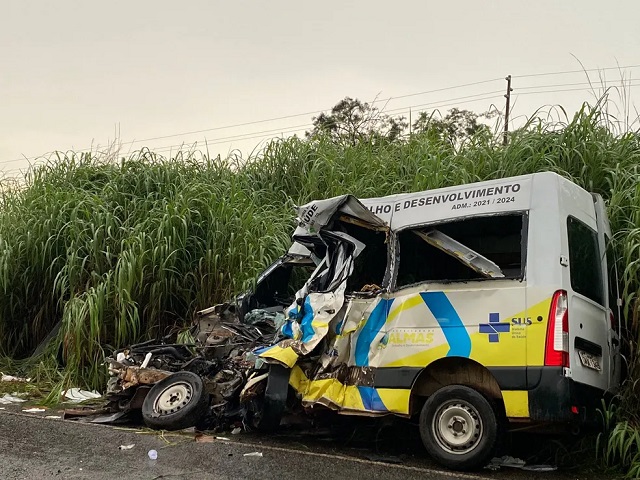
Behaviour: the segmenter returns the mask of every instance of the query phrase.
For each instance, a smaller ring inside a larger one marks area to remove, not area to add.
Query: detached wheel
[[[480,392],[465,386],[453,385],[442,388],[429,397],[422,409],[420,417],[420,435],[427,451],[441,465],[456,470],[468,470],[482,467],[489,462],[495,450],[498,433],[498,421],[497,416],[490,402]]]
[[[176,430],[192,427],[203,417],[208,406],[208,396],[204,392],[204,386],[201,378],[194,373],[183,371],[167,377],[154,385],[149,391],[142,405],[142,414],[145,424],[153,429]]]

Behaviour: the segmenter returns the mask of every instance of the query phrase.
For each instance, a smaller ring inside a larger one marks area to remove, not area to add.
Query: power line
[[[124,142],[130,145],[144,142],[197,134],[270,122],[317,114],[331,109],[325,109],[253,121],[180,133]],[[370,104],[423,95],[484,84],[502,80],[502,78],[496,78],[419,92],[375,100]],[[589,69],[554,72],[535,73],[522,75],[513,75],[513,78],[526,78],[556,75],[561,75],[599,71],[630,69],[640,67],[640,64],[632,65]],[[425,107],[436,108],[440,106],[448,106],[447,104],[434,106],[434,102],[394,109],[386,111],[388,113],[414,107],[418,108]],[[517,92],[520,95],[584,90],[582,89],[568,89],[564,90],[555,90],[532,92]],[[517,90],[540,88],[548,88],[562,86],[580,85],[576,84],[563,84],[546,86],[542,85],[521,87]],[[0,164],[10,163],[27,160],[27,161],[42,158],[41,156],[18,158],[11,160],[0,161]],[[489,93],[466,96],[448,100],[452,101],[481,96]],[[76,152],[88,152],[94,149],[86,148]],[[237,135],[243,137],[252,133]],[[592,82],[592,84],[600,84],[603,82]],[[473,101],[483,100],[483,97]],[[275,129],[271,131],[280,131],[280,129]]]
[[[433,102],[386,110],[382,113],[391,113],[408,112],[410,109],[428,107],[434,109],[459,104],[461,100],[465,100],[461,103],[471,103],[499,98],[502,97],[502,91],[494,91],[443,100],[445,103]],[[301,131],[314,125],[311,122],[303,125],[253,132],[232,136],[209,139],[205,138],[202,142],[206,145],[213,145],[223,143],[227,143],[231,140],[235,139],[240,140],[248,140],[267,137],[277,133],[284,135]],[[548,90],[544,90],[525,92],[518,92],[517,95],[525,95],[551,93],[574,91],[584,91],[586,88],[570,88],[572,89]],[[175,148],[185,146],[185,142],[169,146],[154,148],[154,151],[159,153],[169,151]],[[548,88],[562,85],[541,85],[537,86],[520,87],[518,90],[526,88]],[[21,171],[23,169],[13,169],[3,171],[4,174]],[[0,161],[0,164],[23,160],[25,159],[16,159],[7,161]],[[640,86],[640,83],[636,84],[626,85],[630,87]],[[579,84],[563,84],[568,86],[579,85]],[[246,122],[249,123],[263,123],[261,122]],[[32,157],[33,160],[41,157]],[[591,82],[597,84],[603,82]],[[478,83],[488,83],[486,82],[475,82]],[[590,85],[586,81],[585,85]]]
[[[503,79],[498,78],[497,79],[493,79],[481,81],[448,87],[422,92],[397,96],[392,96],[385,99],[375,100],[371,104],[380,102],[393,100],[428,94],[433,93],[455,89],[465,87],[473,86],[499,81]]]
[[[545,90],[528,92],[516,93],[519,95],[542,94],[540,93],[557,93],[562,92],[579,91],[583,91],[586,89],[584,88],[574,88],[572,89],[567,89],[549,90]],[[636,84],[629,84],[625,86],[629,88],[631,87],[640,86],[640,83]]]
[[[287,133],[300,131],[313,126],[313,123],[274,129],[256,132],[252,132],[234,136],[213,138],[206,138],[202,141],[208,145],[224,143],[230,140],[249,140],[255,138],[263,137],[273,133]],[[469,100],[469,102],[496,98],[495,94],[502,92],[500,91],[488,92],[479,94],[447,99],[420,105],[412,105],[395,109],[385,110],[381,113],[389,114],[390,113],[407,111],[407,109],[427,106],[438,107],[451,105],[461,100],[478,97],[483,97],[473,100]],[[185,145],[185,142],[182,143],[154,148],[154,151],[166,151],[172,148],[177,148]]]
[[[256,132],[256,134],[245,134],[246,138],[242,138],[239,140],[248,140],[268,136],[275,132],[283,134],[293,133],[305,130],[305,129],[314,125],[311,123],[309,124],[292,127],[288,130],[279,129],[263,132]],[[229,137],[223,137],[221,138],[205,139],[201,142],[206,145],[210,145],[222,143],[227,143]],[[185,143],[168,146],[154,148],[154,152],[162,152],[171,150],[173,148],[177,148],[185,145]],[[499,95],[491,95],[466,101],[462,103],[469,103],[499,98]],[[450,99],[449,103],[435,104],[427,104],[433,106],[433,108],[443,107],[458,104],[457,99]],[[411,109],[419,106],[414,105],[386,111],[384,113],[399,112],[407,112]]]
[[[392,113],[400,111],[404,111],[410,108],[422,108],[426,107],[431,108],[438,108],[443,106],[447,106],[451,104],[451,102],[456,102],[460,100],[469,99],[482,96],[487,98],[480,98],[476,100],[482,100],[486,99],[493,98],[498,94],[502,94],[501,89],[500,91],[486,92],[484,93],[448,99],[428,103],[413,105],[386,110],[382,113]],[[445,104],[439,105],[442,102],[446,102]],[[462,103],[468,103],[467,101]]]
[[[591,72],[598,71],[619,70],[635,68],[640,67],[640,63],[635,65],[619,66],[589,69],[575,70],[570,71],[554,72],[537,73],[521,75],[513,75],[512,78],[524,78],[545,76],[556,75],[560,75]]]
[[[250,137],[242,140],[248,140],[262,138],[268,138],[273,139],[277,138],[274,135],[269,133]],[[212,141],[206,138],[202,143],[203,147],[224,143],[227,143],[227,141]],[[287,135],[299,132],[305,131],[305,128],[299,129],[285,130],[281,131],[279,135]],[[168,147],[169,148],[154,149],[153,151],[159,153],[168,152],[176,148],[184,146],[179,144],[178,146]],[[197,142],[194,142],[194,147]]]
[[[138,143],[162,139],[201,133],[213,131],[257,124],[280,120],[312,115],[324,112],[332,108],[319,110],[297,114],[260,120],[238,124],[230,125],[195,131],[175,134],[132,141],[127,143]],[[463,84],[447,87],[425,91],[398,96],[393,96],[388,98],[373,100],[371,104],[404,98],[423,95],[472,86],[494,82],[502,79],[491,79],[481,81]]]
[[[313,126],[312,122],[305,124],[280,128],[260,131],[231,136],[212,138],[206,138],[200,141],[193,142],[194,145],[201,142],[206,146],[227,143],[231,140],[238,140],[242,141],[271,136],[275,134],[280,134],[284,135],[299,132]],[[408,109],[423,107],[439,108],[459,104],[461,100],[465,100],[461,103],[470,103],[498,98],[501,91],[485,92],[485,93],[454,98],[444,99],[439,102],[432,102],[424,104],[412,105],[385,111],[384,113],[403,112],[408,111]],[[183,143],[153,148],[153,151],[157,153],[167,152],[175,148],[180,148],[189,144]],[[6,172],[19,171],[18,169],[4,171]],[[1,163],[7,163],[11,161],[0,162]]]
[[[500,98],[503,96],[501,95],[491,95],[486,97],[469,100],[462,102],[462,104],[472,103],[480,101],[490,100]],[[430,109],[434,109],[456,105],[461,105],[460,102],[451,102],[449,103],[445,103],[431,106]],[[414,108],[413,106],[408,106],[401,109],[395,109],[396,113],[401,113],[408,112]]]
[[[130,144],[159,140],[176,137],[191,135],[233,128],[241,127],[270,122],[318,114],[331,109],[331,108],[320,110],[316,110],[302,113],[264,119],[223,126],[185,132],[131,141],[125,143]],[[422,95],[461,88],[464,88],[494,82],[501,79],[490,79],[468,83],[419,92],[381,99],[372,101],[370,104]],[[35,156],[5,161],[0,161],[0,163],[10,163],[15,161],[34,160],[42,156]],[[79,152],[83,152],[92,151],[91,147],[77,150]]]
[[[427,107],[433,109],[459,104],[461,100],[465,100],[461,103],[471,103],[500,98],[503,92],[501,91],[494,91],[460,97],[452,98],[438,102],[433,102],[413,105],[387,110],[383,113],[402,113],[407,112],[411,109]],[[312,126],[312,122],[300,125],[248,133],[231,136],[209,139],[205,138],[202,142],[206,145],[214,145],[223,143],[227,143],[232,140],[238,140],[242,141],[267,137],[274,134],[283,134],[296,133]],[[572,88],[574,89],[551,90],[544,90],[518,93],[518,95],[524,95],[550,93],[573,91],[583,91],[585,88]],[[187,143],[183,142],[182,143],[154,148],[154,151],[160,153],[169,151],[175,148],[183,147]],[[13,162],[24,159],[15,159],[17,160],[0,161],[0,164]],[[18,171],[20,170],[8,170],[4,172]],[[640,84],[634,84],[628,86],[639,86]],[[539,86],[539,88],[545,88],[545,86]]]
[[[554,87],[575,86],[584,86],[586,87],[594,85],[599,85],[604,86],[614,82],[609,82],[605,81],[580,82],[576,83],[571,83],[548,85],[535,85],[520,87],[518,87],[518,90],[532,89],[537,88],[550,88]],[[627,79],[620,78],[613,81],[630,82],[638,79],[632,79],[631,77]],[[619,86],[617,85],[610,85],[613,86]]]
[[[307,124],[257,132],[253,132],[231,137],[224,137],[209,139],[206,138],[201,141],[207,145],[212,145],[222,143],[226,143],[231,140],[248,140],[265,136],[297,132],[306,129],[314,124],[309,123]],[[165,151],[184,146],[185,142],[167,146],[162,146],[154,149],[154,151]],[[194,144],[200,142],[195,140]]]

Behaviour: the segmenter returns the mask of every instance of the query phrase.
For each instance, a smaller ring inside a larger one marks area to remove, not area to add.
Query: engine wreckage
[[[240,421],[248,429],[270,430],[277,427],[286,407],[305,408],[321,405],[340,412],[373,415],[391,413],[378,407],[379,398],[373,385],[373,371],[366,360],[372,331],[362,328],[364,319],[375,316],[385,305],[384,300],[372,302],[381,289],[374,281],[381,283],[387,261],[388,226],[353,197],[345,196],[313,202],[301,207],[293,247],[257,279],[254,290],[238,297],[234,303],[218,305],[197,313],[192,330],[195,342],[190,345],[150,341],[117,351],[106,360],[111,376],[107,389],[108,407],[114,418],[127,412],[141,410],[144,421],[151,428],[173,430],[195,426],[210,430],[223,430]],[[370,254],[360,262],[355,262],[365,250]],[[356,298],[369,299],[359,303]]]

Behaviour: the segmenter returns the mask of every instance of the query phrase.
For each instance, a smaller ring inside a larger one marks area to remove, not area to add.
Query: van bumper
[[[602,409],[602,400],[606,393],[598,388],[576,382],[572,379],[564,376],[562,367],[528,367],[527,376],[532,387],[528,393],[530,419],[534,422],[579,424],[587,426],[598,426],[598,408]]]

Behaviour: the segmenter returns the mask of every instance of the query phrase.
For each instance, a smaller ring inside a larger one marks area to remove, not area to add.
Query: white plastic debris
[[[246,453],[242,456],[249,457],[263,457],[263,456],[262,452],[257,452],[258,451],[254,452]]]
[[[153,450],[149,450],[148,455],[149,459],[154,460],[156,460],[158,456],[158,454],[156,450],[152,449]]]
[[[235,435],[241,433],[242,429],[239,427],[234,428],[231,432],[231,434]]]
[[[60,419],[63,417],[59,416],[53,415],[47,415],[49,416],[45,416],[44,418],[49,419]]]
[[[150,352],[148,352],[145,357],[143,362],[140,367],[141,368],[143,369],[147,367],[151,359],[152,355],[152,353]]]
[[[14,403],[18,403],[25,402],[26,400],[15,395],[12,395],[6,394],[2,397],[0,397],[0,404],[6,405]]]
[[[230,438],[226,437],[218,436],[213,437],[218,440],[226,441],[230,441]]]
[[[4,410],[7,408],[4,407],[0,407],[0,410]]]
[[[130,450],[134,448],[135,444],[131,444],[127,445],[121,445],[118,447],[120,451],[121,450]]]
[[[120,363],[125,360],[126,356],[124,352],[119,352],[118,354],[117,352],[116,360],[119,364]]]
[[[67,399],[70,403],[79,403],[87,400],[92,399],[100,398],[102,396],[96,391],[85,391],[75,387],[68,390],[63,393],[63,397]]]
[[[22,412],[25,413],[41,413],[46,411],[46,409],[42,408],[31,408],[27,409],[23,409]]]
[[[29,378],[16,377],[11,375],[7,375],[1,372],[0,373],[0,381],[5,382],[21,382],[25,383],[26,382],[30,382],[31,379]]]

